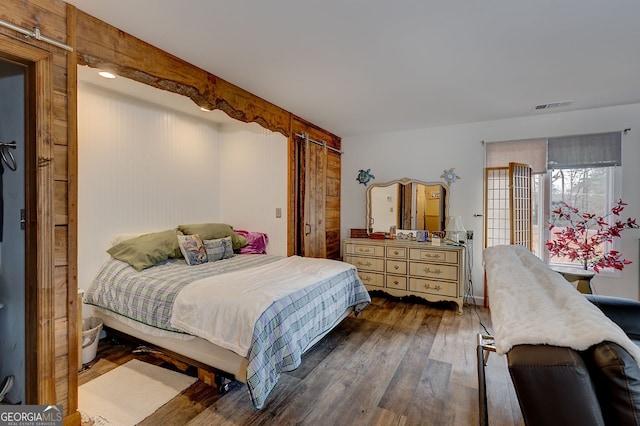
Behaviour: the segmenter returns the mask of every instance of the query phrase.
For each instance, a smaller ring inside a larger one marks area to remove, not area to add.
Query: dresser
[[[463,247],[442,245],[436,246],[426,243],[386,239],[382,240],[352,238],[343,240],[343,260],[356,266],[360,277],[368,290],[379,290],[391,295],[399,297],[413,295],[432,302],[451,301],[458,305],[458,314],[462,313],[465,277],[465,252]]]

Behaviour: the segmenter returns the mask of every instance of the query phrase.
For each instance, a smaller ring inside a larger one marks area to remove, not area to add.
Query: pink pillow
[[[268,244],[268,238],[267,234],[259,232],[255,232],[240,230],[234,230],[235,233],[244,237],[247,239],[248,243],[247,245],[239,249],[238,253],[243,254],[266,254],[266,248]]]

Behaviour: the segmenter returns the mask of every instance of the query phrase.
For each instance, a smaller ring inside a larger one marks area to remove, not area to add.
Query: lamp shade
[[[460,233],[462,232],[466,232],[466,230],[463,225],[462,221],[461,216],[450,216],[445,231],[450,232],[456,232]]]

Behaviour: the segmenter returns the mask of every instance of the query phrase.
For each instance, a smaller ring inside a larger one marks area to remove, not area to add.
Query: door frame
[[[0,58],[25,67],[25,202],[26,218],[25,241],[25,350],[26,404],[56,403],[55,380],[54,266],[53,173],[52,107],[53,89],[53,55],[49,52],[0,34]]]

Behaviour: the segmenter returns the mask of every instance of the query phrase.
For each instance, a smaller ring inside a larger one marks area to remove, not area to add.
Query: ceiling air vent
[[[552,102],[544,104],[539,104],[534,107],[534,110],[538,111],[539,110],[544,110],[567,106],[574,102],[573,100],[568,100],[570,101],[562,101]]]

